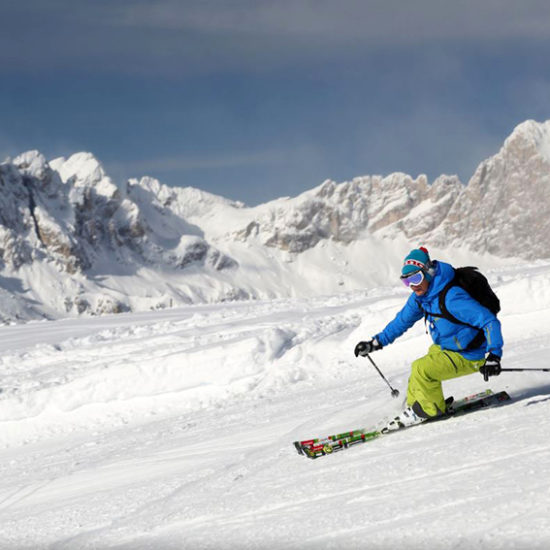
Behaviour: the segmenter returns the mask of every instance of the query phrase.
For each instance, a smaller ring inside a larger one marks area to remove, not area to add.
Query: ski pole
[[[398,390],[393,388],[389,382],[377,366],[373,360],[367,352],[366,356],[389,387],[391,390],[391,396],[395,398],[399,396],[399,392]]]
[[[550,372],[550,368],[501,368],[501,371],[505,371],[512,372],[510,371],[522,372],[537,371]]]

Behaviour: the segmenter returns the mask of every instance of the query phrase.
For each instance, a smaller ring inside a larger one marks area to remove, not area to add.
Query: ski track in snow
[[[283,300],[195,306],[169,311],[9,326],[0,330],[0,453],[0,548],[98,549],[339,548],[472,548],[550,548],[550,373],[504,373],[487,384],[476,374],[445,383],[446,393],[459,397],[490,387],[496,391],[506,388],[514,400],[495,408],[407,430],[313,461],[297,456],[291,441],[374,424],[401,409],[403,399],[391,400],[388,388],[366,360],[352,357],[355,341],[372,335],[391,319],[406,297],[404,290],[389,288],[302,300]],[[515,270],[500,273],[497,289],[503,303],[502,320],[506,343],[503,367],[547,367],[550,348],[550,268],[538,265],[518,278]],[[430,343],[420,322],[398,341],[373,357],[404,397],[410,361],[424,352]]]

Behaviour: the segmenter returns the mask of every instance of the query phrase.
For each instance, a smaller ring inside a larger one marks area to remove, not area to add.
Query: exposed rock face
[[[219,270],[236,266],[236,262],[225,256],[199,236],[188,237],[188,225],[184,220],[172,215],[169,208],[160,204],[151,187],[150,178],[131,182],[123,190],[114,184],[94,157],[86,153],[79,153],[68,159],[56,159],[50,165],[40,153],[32,151],[15,158],[13,163],[0,165],[0,188],[2,195],[0,206],[0,243],[3,261],[10,267],[17,268],[38,258],[46,258],[70,274],[89,271],[107,259],[111,263],[142,265],[166,265],[183,269],[195,263],[207,265]]]
[[[411,239],[424,236],[442,223],[464,187],[456,177],[441,176],[430,186],[425,175],[414,179],[405,174],[396,173],[384,178],[377,176],[357,178],[352,181],[339,184],[328,180],[317,188],[272,209],[248,224],[246,228],[237,234],[238,238],[260,237],[265,245],[299,253],[313,247],[322,239],[330,239],[344,243],[349,243],[366,233],[384,232],[389,234],[401,232]]]
[[[481,163],[469,183],[453,206],[434,239],[435,244],[450,246],[462,243],[477,251],[485,251],[496,255],[533,259],[550,257],[550,241],[547,237],[550,230],[550,121],[540,124],[533,121],[527,121],[517,127],[496,155]]]

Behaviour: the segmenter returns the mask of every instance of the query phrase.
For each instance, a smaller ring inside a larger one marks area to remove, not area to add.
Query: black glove
[[[501,358],[492,353],[489,353],[483,366],[481,366],[479,370],[483,375],[484,381],[488,381],[490,376],[498,376],[501,372]]]
[[[365,356],[370,353],[377,350],[382,349],[383,346],[379,344],[379,342],[374,338],[367,341],[360,341],[356,346],[354,351],[355,357],[361,356]]]

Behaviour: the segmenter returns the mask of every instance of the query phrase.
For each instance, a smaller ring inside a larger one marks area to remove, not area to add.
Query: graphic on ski
[[[378,429],[368,428],[370,429],[358,429],[324,437],[294,442],[294,446],[298,453],[312,459],[345,449],[356,444],[370,441],[384,435],[388,435],[391,431],[386,432]],[[452,405],[450,409],[445,415],[433,420],[438,420],[462,414],[484,408],[495,406],[505,401],[511,400],[507,392],[501,391],[495,394],[492,390],[488,390],[474,394],[456,401]]]

